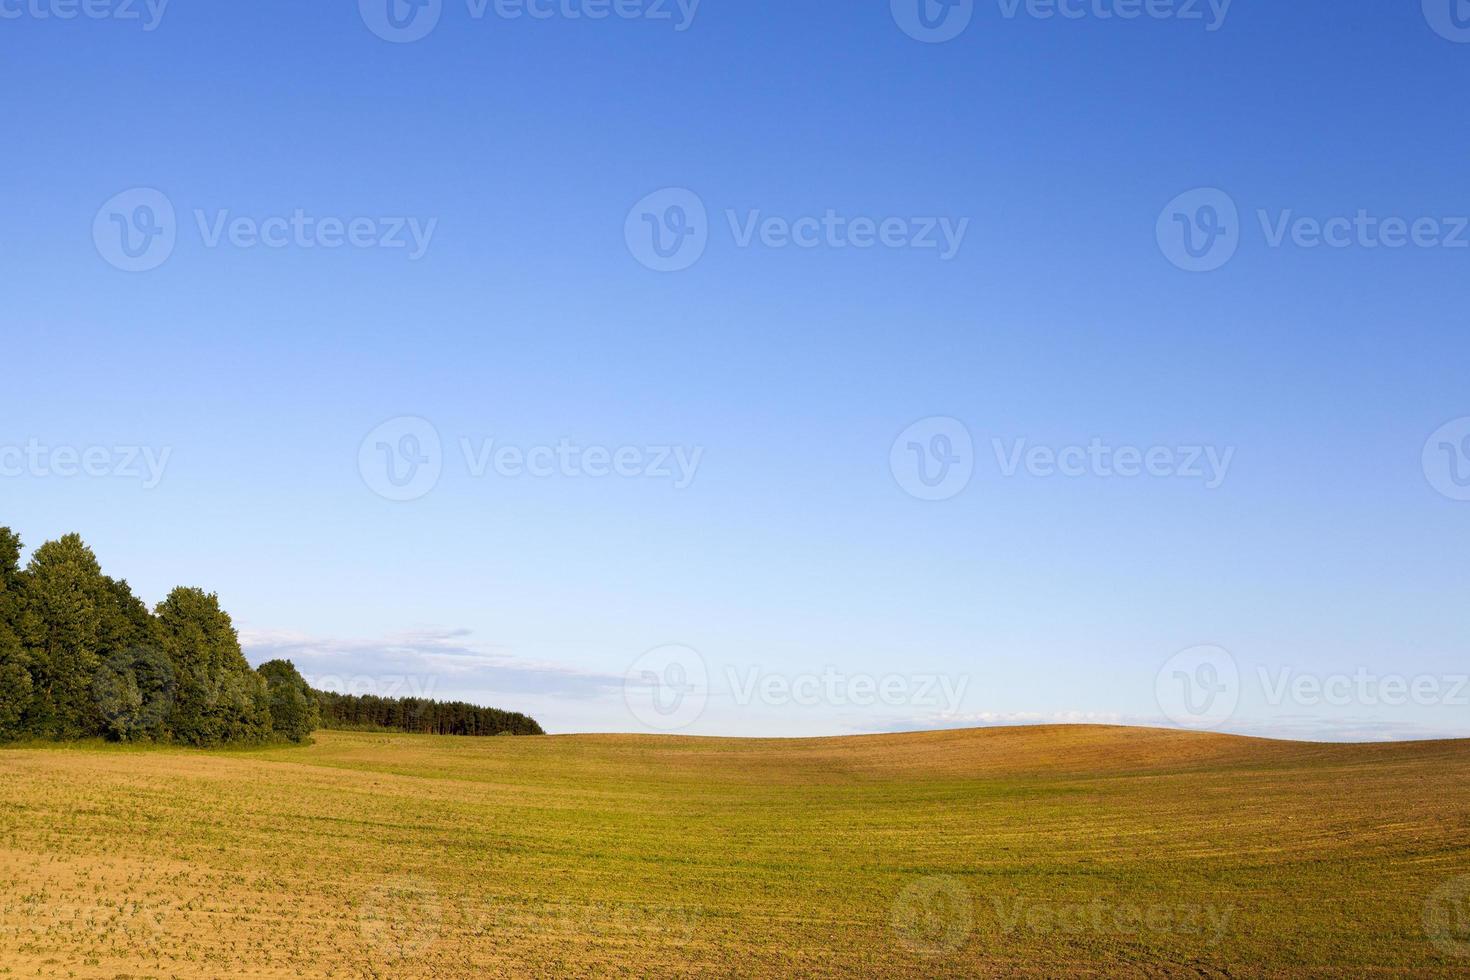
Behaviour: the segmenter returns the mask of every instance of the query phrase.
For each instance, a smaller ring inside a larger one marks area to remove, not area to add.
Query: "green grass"
[[[95,745],[23,747],[0,752],[0,959],[20,975],[445,977],[551,975],[856,975],[953,976],[1087,973],[1237,975],[1463,975],[1470,965],[1470,936],[1453,916],[1458,876],[1470,874],[1470,744],[1324,746],[1129,729],[1078,727],[953,732],[827,740],[717,740],[612,736],[471,739],[320,731],[315,745],[208,752]]]

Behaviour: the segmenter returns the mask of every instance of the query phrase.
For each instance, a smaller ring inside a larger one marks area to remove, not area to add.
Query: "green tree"
[[[270,695],[270,713],[275,734],[294,742],[304,742],[320,724],[320,714],[316,696],[292,663],[286,660],[274,660],[261,665],[257,671],[267,682]]]
[[[221,609],[217,595],[195,588],[174,589],[156,611],[162,646],[172,664],[176,684],[167,726],[177,740],[198,745],[214,745],[229,741],[258,741],[269,737],[272,729],[266,680],[251,670],[244,657],[230,617]]]
[[[0,741],[14,739],[27,733],[23,721],[33,696],[29,660],[18,633],[23,600],[23,574],[20,567],[21,539],[11,529],[0,527]]]
[[[113,654],[100,668],[94,679],[94,696],[103,720],[103,734],[118,741],[167,740],[172,736],[169,727],[176,687],[176,682],[172,662],[157,646],[137,646]]]
[[[34,734],[71,739],[99,733],[103,728],[92,690],[93,679],[102,662],[103,615],[114,598],[95,556],[78,535],[70,534],[37,548],[26,569],[20,636],[30,652],[30,670],[33,688],[27,722]]]

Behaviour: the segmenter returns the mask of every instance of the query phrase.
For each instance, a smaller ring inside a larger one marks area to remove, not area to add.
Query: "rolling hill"
[[[1135,975],[1463,975],[1470,962],[1470,742],[1320,745],[1144,729],[1081,727],[1008,728],[792,741],[611,736],[481,739],[320,731],[313,746],[212,751],[77,744],[0,749],[0,976],[157,977],[438,977],[552,975],[971,976],[1105,973]]]

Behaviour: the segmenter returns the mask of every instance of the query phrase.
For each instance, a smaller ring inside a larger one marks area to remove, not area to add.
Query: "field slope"
[[[321,732],[311,747],[212,752],[85,745],[0,749],[0,977],[424,977],[614,975],[923,976],[1058,975],[1464,975],[1470,960],[1470,830],[1470,742],[1333,747],[1126,728],[1044,727],[793,741],[598,736],[477,739]]]

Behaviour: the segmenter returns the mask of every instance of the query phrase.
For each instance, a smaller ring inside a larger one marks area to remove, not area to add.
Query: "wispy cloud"
[[[521,659],[497,647],[474,642],[472,631],[461,629],[428,629],[365,639],[323,638],[293,632],[241,630],[241,642],[248,658],[255,665],[276,658],[292,660],[309,680],[341,682],[345,686],[355,682],[413,679],[408,692],[453,699],[454,693],[432,694],[443,686],[454,689],[578,698],[598,698],[622,683],[621,677],[577,670],[565,666]]]

